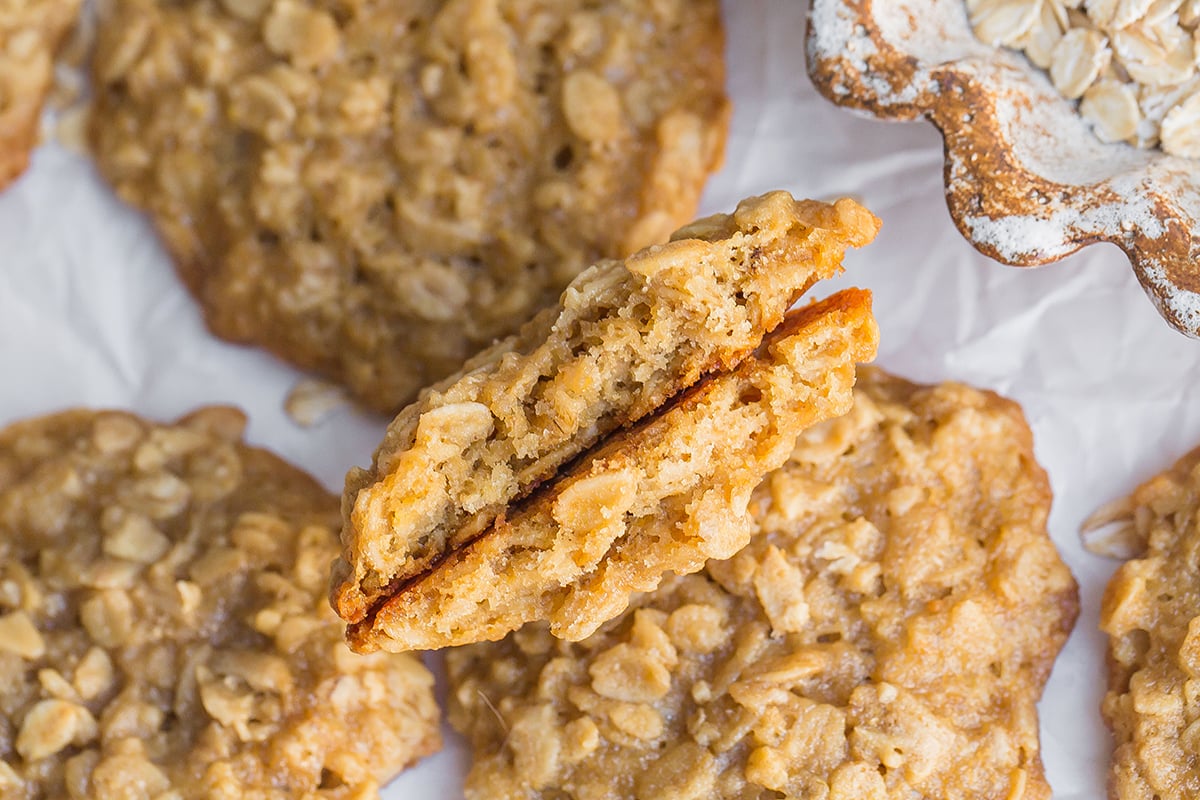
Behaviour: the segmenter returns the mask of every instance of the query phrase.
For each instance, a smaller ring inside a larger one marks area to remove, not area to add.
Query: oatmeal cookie
[[[1106,587],[1099,626],[1109,637],[1109,688],[1102,705],[1103,714],[1114,734],[1116,746],[1109,778],[1109,795],[1116,800],[1183,800],[1200,796],[1200,651],[1200,482],[1200,452],[1199,448],[1178,461],[1171,469],[1140,486],[1127,501],[1108,509],[1108,520],[1123,523],[1129,540],[1137,543],[1138,557],[1123,563]]]
[[[1077,613],[1077,588],[1045,531],[1050,495],[1047,477],[1034,461],[1029,428],[1012,402],[957,384],[920,387],[868,368],[861,370],[851,413],[805,431],[788,462],[759,485],[750,506],[761,530],[742,551],[693,575],[670,578],[588,639],[575,643],[555,639],[544,624],[529,625],[500,642],[449,651],[450,720],[474,745],[474,762],[466,784],[468,798],[730,798],[821,797],[830,800],[1007,800],[1051,797],[1041,766],[1035,703]]]
[[[728,558],[744,546],[756,528],[746,508],[752,492],[765,474],[785,463],[803,429],[849,410],[856,364],[874,357],[878,337],[867,291],[849,290],[793,313],[763,341],[760,351],[733,370],[706,379],[638,425],[611,436],[525,500],[504,512],[483,534],[404,586],[364,622],[349,626],[348,636],[355,649],[428,649],[500,638],[529,621],[548,620],[552,634],[577,641],[625,609],[632,593],[654,589],[665,573],[686,574],[700,570],[708,558]]]
[[[343,625],[328,608],[324,595],[328,566],[336,551],[337,501],[306,475],[274,456],[240,443],[244,419],[239,411],[220,407],[200,410],[172,425],[155,425],[125,413],[74,411],[21,423],[0,431],[0,796],[8,800],[107,798],[371,798],[394,773],[440,746],[431,674],[412,655],[355,656],[343,643]]]
[[[551,477],[561,465],[621,426],[635,422],[708,372],[731,368],[754,349],[810,284],[838,273],[846,246],[863,246],[875,236],[879,220],[853,201],[797,201],[782,191],[744,200],[733,214],[712,216],[675,232],[672,243],[647,249],[624,261],[604,261],[578,277],[564,293],[557,308],[544,312],[517,335],[496,345],[402,411],[389,428],[369,470],[351,470],[346,482],[342,559],[335,568],[331,601],[342,617],[356,623],[406,579],[416,575],[449,550],[479,535],[509,503]]]
[[[125,201],[148,211],[215,334],[260,345],[304,368],[343,382],[368,406],[393,412],[496,338],[511,334],[540,308],[551,305],[572,277],[600,258],[622,256],[665,238],[693,216],[705,178],[721,161],[729,112],[724,94],[723,41],[718,0],[406,0],[181,0],[115,0],[101,21],[93,70],[97,104],[90,136],[99,166]]]
[[[74,22],[80,6],[80,0],[0,0],[0,189],[18,177],[28,165],[30,153],[37,143],[40,115],[43,103],[53,83],[54,55]]]

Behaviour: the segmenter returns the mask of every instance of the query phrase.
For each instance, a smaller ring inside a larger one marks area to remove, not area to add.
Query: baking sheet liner
[[[702,212],[730,210],[741,197],[780,187],[807,197],[857,196],[884,220],[878,242],[846,259],[846,275],[815,290],[821,297],[850,284],[872,289],[881,330],[880,366],[920,382],[954,379],[995,390],[1020,401],[1033,428],[1038,458],[1049,473],[1055,493],[1050,532],[1081,586],[1082,615],[1040,702],[1043,756],[1056,799],[1086,800],[1102,797],[1110,741],[1097,711],[1104,688],[1104,639],[1096,629],[1100,595],[1115,563],[1086,553],[1077,542],[1078,524],[1097,506],[1126,492],[1200,441],[1200,344],[1168,329],[1145,297],[1118,249],[1094,246],[1059,263],[1031,270],[1000,266],[974,251],[956,232],[944,207],[941,140],[929,125],[876,122],[837,109],[814,94],[803,69],[804,4],[796,0],[729,0],[725,7],[728,32],[729,88],[735,107],[725,169],[710,182]],[[261,352],[211,338],[144,218],[117,201],[85,159],[51,143],[37,151],[31,171],[0,200],[0,424],[77,405],[126,408],[164,420],[206,403],[235,403],[250,414],[249,439],[308,469],[335,492],[348,466],[368,461],[386,420],[346,406],[312,429],[302,429],[282,411],[284,399],[301,374]],[[458,798],[468,759],[462,742],[447,730],[447,748],[387,786],[383,798]]]

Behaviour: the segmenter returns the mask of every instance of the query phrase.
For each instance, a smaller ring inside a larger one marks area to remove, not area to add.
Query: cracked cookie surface
[[[815,281],[838,274],[846,247],[866,245],[878,231],[879,220],[853,201],[797,201],[783,191],[743,200],[734,213],[708,217],[678,230],[669,244],[651,247],[623,261],[601,262],[584,273],[566,289],[557,308],[544,312],[520,332],[473,359],[458,374],[426,392],[394,419],[368,470],[352,470],[346,480],[342,559],[335,568],[331,600],[343,619],[357,623],[405,581],[487,528],[509,503],[529,493],[571,459],[622,426],[632,424],[711,371],[730,369],[759,345],[765,333],[777,326],[788,308]]]
[[[30,153],[37,143],[41,110],[54,79],[54,55],[75,21],[81,0],[0,0],[0,190],[18,177],[28,165]]]
[[[467,798],[732,798],[825,797],[829,800],[1050,798],[1039,755],[1036,701],[1078,611],[1076,586],[1045,531],[1050,495],[1047,477],[1033,459],[1031,434],[1018,408],[1008,401],[955,383],[923,388],[868,368],[861,369],[852,412],[804,432],[788,463],[763,481],[750,505],[761,529],[748,546],[726,561],[710,561],[703,572],[666,580],[657,591],[638,596],[627,611],[579,643],[555,639],[544,624],[528,625],[500,642],[449,651],[450,722],[470,739],[474,753]]]
[[[440,744],[432,675],[412,655],[357,657],[343,643],[343,626],[325,603],[328,565],[336,552],[337,501],[305,474],[266,452],[240,443],[244,417],[232,408],[216,407],[198,411],[173,424],[155,424],[121,412],[72,411],[12,425],[0,432],[0,794],[7,799],[142,797],[176,798],[247,797],[276,800],[298,797],[363,800],[378,796],[378,786]]]
[[[624,610],[632,594],[653,589],[667,573],[696,573],[709,558],[727,558],[747,544],[756,527],[746,508],[754,489],[767,473],[784,463],[803,429],[850,409],[856,364],[874,358],[878,337],[867,291],[849,289],[789,315],[756,352],[731,371],[710,376],[633,427],[609,437],[523,501],[511,507],[483,533],[393,595],[367,621],[349,626],[348,639],[356,649],[429,649],[500,638],[529,621],[548,620],[552,634],[576,641]]]
[[[1200,766],[1195,758],[1200,741],[1200,494],[1200,450],[1194,450],[1163,473],[1146,482],[1117,507],[1106,509],[1108,520],[1121,523],[1138,556],[1120,566],[1105,590],[1099,626],[1108,636],[1109,687],[1101,708],[1116,741],[1108,785],[1113,800],[1179,800],[1200,796]]]
[[[304,368],[343,382],[368,406],[391,413],[554,300],[574,276],[599,258],[623,256],[658,241],[692,218],[704,181],[722,158],[728,111],[724,94],[723,39],[718,0],[420,0],[398,3],[381,0],[116,0],[101,18],[93,74],[97,101],[90,138],[101,171],[125,201],[148,211],[213,331],[231,340],[258,344]]]

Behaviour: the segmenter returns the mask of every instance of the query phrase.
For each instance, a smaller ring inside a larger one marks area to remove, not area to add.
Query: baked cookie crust
[[[878,334],[866,291],[848,290],[792,314],[764,340],[761,349],[730,372],[709,377],[638,425],[608,438],[527,499],[506,511],[489,529],[393,595],[364,622],[349,626],[348,639],[356,649],[429,649],[499,638],[528,622],[548,619],[552,634],[576,641],[586,637],[626,607],[632,594],[654,589],[668,572],[680,575],[699,571],[709,558],[728,558],[747,544],[756,527],[746,508],[753,490],[767,473],[784,463],[803,429],[849,410],[856,364],[874,358]]]
[[[200,798],[233,797],[284,800],[298,797],[366,800],[399,770],[440,746],[432,676],[413,655],[354,656],[344,644],[342,624],[324,602],[328,567],[336,551],[337,501],[308,476],[266,452],[240,443],[244,417],[232,408],[203,408],[173,424],[152,424],[127,413],[72,411],[16,424],[0,431],[0,796],[10,800],[116,797]]]
[[[559,305],[467,364],[462,371],[425,393],[393,421],[368,470],[352,470],[346,478],[343,554],[334,571],[332,601],[342,618],[358,623],[402,584],[457,547],[477,537],[510,504],[552,477],[561,466],[621,427],[635,422],[708,373],[730,369],[754,350],[809,285],[840,272],[845,248],[867,244],[878,230],[879,220],[853,201],[797,201],[783,191],[744,200],[734,213],[705,218],[677,231],[669,244],[651,247],[623,261],[600,262],[576,279],[561,297]]]
[[[544,624],[529,625],[500,642],[449,650],[450,720],[472,743],[475,758],[466,785],[468,798],[726,798],[823,797],[829,800],[897,800],[915,797],[982,800],[1050,798],[1039,755],[1036,701],[1077,614],[1077,587],[1045,531],[1051,490],[1033,457],[1031,434],[1017,405],[957,383],[925,388],[863,367],[851,413],[805,431],[789,462],[762,482],[751,505],[761,530],[742,551],[693,575],[670,578],[592,636],[575,644],[554,638]]]
[[[1106,521],[1122,524],[1125,543],[1136,543],[1136,557],[1120,565],[1105,590],[1099,626],[1108,636],[1109,687],[1101,708],[1116,742],[1109,777],[1109,796],[1115,800],[1180,800],[1200,796],[1200,768],[1196,754],[1200,746],[1200,516],[1200,452],[1197,448],[1164,472],[1141,485],[1127,500],[1105,509]]]
[[[40,117],[43,103],[53,83],[54,71],[54,56],[74,23],[80,6],[80,0],[3,0],[0,4],[0,190],[15,180],[28,166],[30,155],[37,143]]]
[[[149,213],[214,333],[233,341],[255,343],[300,366],[343,382],[369,407],[392,413],[498,337],[506,336],[555,299],[573,277],[600,258],[623,256],[658,241],[692,217],[706,176],[721,163],[729,113],[724,93],[723,39],[718,0],[613,0],[436,0],[336,2],[332,0],[115,0],[100,24],[93,70],[97,104],[89,136],[100,168],[122,198]]]

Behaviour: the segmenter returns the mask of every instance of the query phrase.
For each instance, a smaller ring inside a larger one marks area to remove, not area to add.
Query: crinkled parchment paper
[[[1050,531],[1081,585],[1083,613],[1041,701],[1043,755],[1057,799],[1079,800],[1101,798],[1110,741],[1097,711],[1103,689],[1104,639],[1096,630],[1098,602],[1114,563],[1083,552],[1076,537],[1079,523],[1094,507],[1125,492],[1200,441],[1200,345],[1168,329],[1146,299],[1117,249],[1099,245],[1049,267],[1025,270],[1001,266],[976,253],[954,230],[943,201],[941,141],[929,125],[884,123],[857,118],[818,99],[805,76],[802,48],[805,5],[797,0],[728,0],[730,89],[736,107],[725,169],[710,184],[703,211],[729,210],[741,197],[779,187],[810,197],[857,196],[884,219],[876,244],[847,258],[847,274],[836,283],[872,288],[883,339],[878,364],[922,382],[956,379],[996,390],[1021,402],[1035,432],[1038,456],[1050,474],[1056,496]],[[121,407],[166,420],[204,403],[234,403],[250,414],[249,438],[310,470],[335,491],[347,467],[368,461],[385,421],[345,406],[311,429],[303,429],[283,413],[284,398],[301,375],[263,353],[212,339],[143,218],[117,202],[84,159],[50,144],[37,152],[32,170],[0,199],[0,424],[77,405]],[[458,798],[468,759],[462,744],[449,733],[446,750],[400,777],[384,791],[385,798]]]

